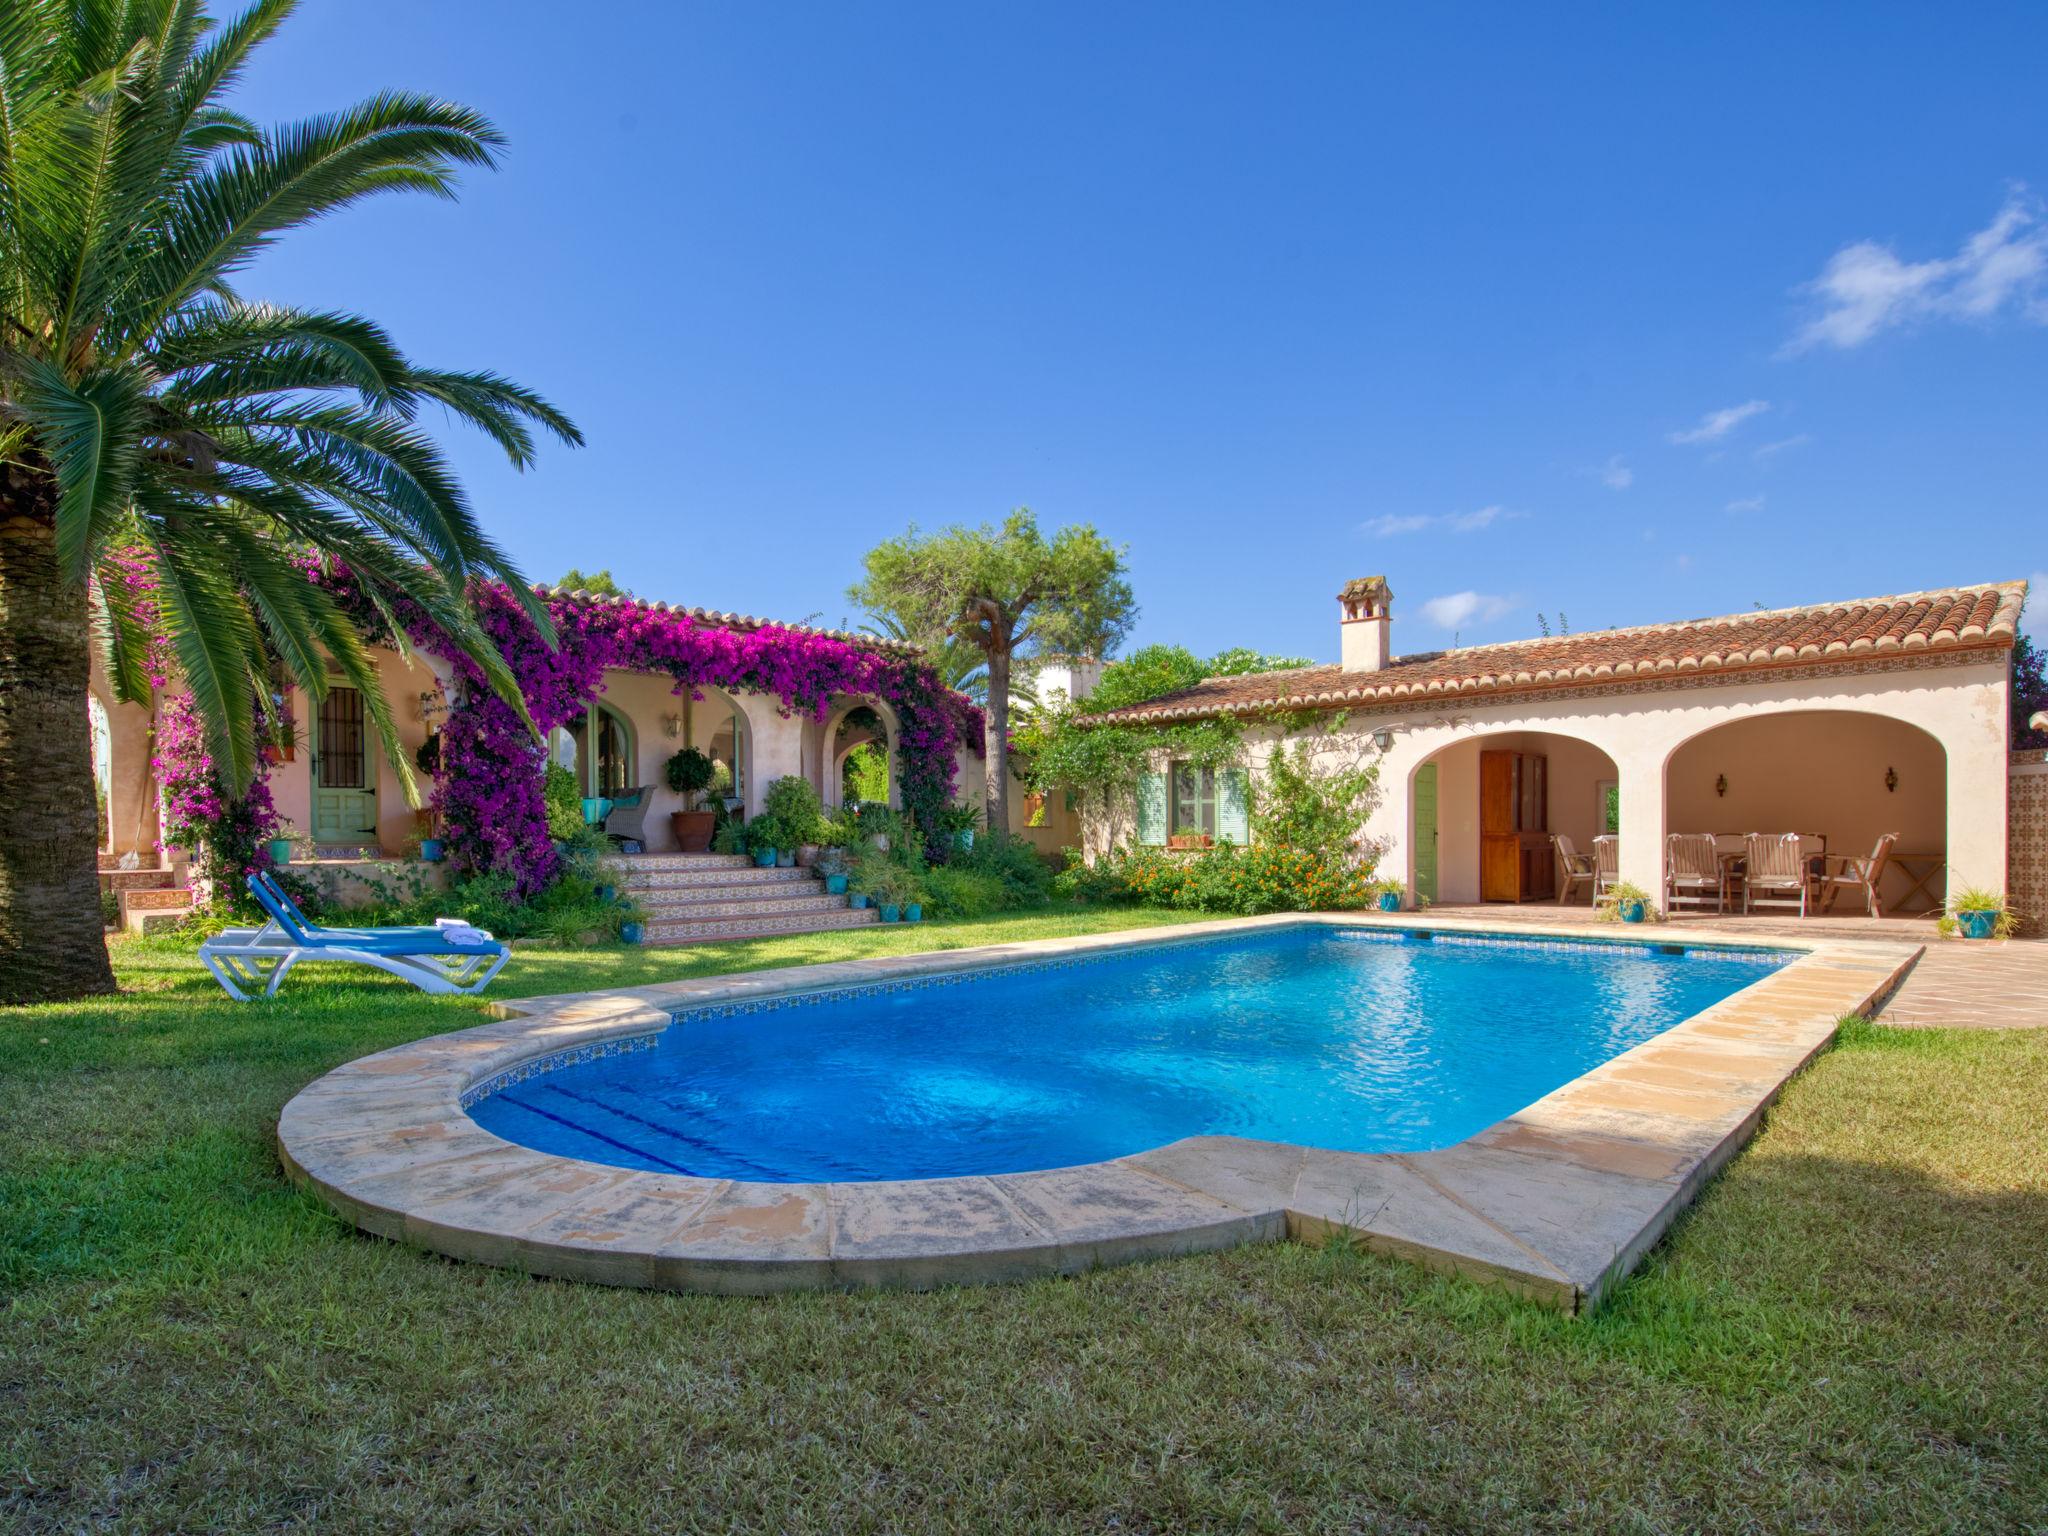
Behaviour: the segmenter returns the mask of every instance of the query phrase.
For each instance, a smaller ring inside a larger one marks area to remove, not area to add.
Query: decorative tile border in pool
[[[460,1096],[459,1105],[465,1112],[483,1099],[530,1079],[568,1067],[654,1048],[661,1031],[656,1030],[644,1034],[619,1037],[575,1046],[522,1062],[479,1081]]]
[[[1582,1312],[1631,1269],[1710,1176],[1745,1142],[1784,1083],[1831,1040],[1839,1016],[1872,1010],[1919,955],[1898,945],[1685,941],[1683,948],[1794,957],[1729,997],[1452,1148],[1420,1154],[1355,1154],[1224,1137],[1197,1137],[1113,1162],[1034,1173],[914,1181],[804,1185],[760,1184],[639,1171],[554,1156],[499,1140],[463,1112],[481,1094],[525,1074],[649,1046],[673,1020],[706,1010],[809,1005],[852,989],[959,983],[994,968],[1071,964],[1161,944],[1207,944],[1309,922],[1355,934],[1580,948],[1665,947],[1670,941],[1569,925],[1505,936],[1457,918],[1291,915],[829,964],[499,1005],[499,1021],[358,1059],[307,1086],[279,1117],[283,1165],[367,1231],[470,1260],[599,1283],[751,1294],[795,1288],[995,1282],[1283,1238],[1318,1242],[1339,1232],[1364,1245]]]

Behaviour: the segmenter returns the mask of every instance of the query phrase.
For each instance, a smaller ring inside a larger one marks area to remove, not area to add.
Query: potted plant
[[[1368,882],[1366,892],[1373,898],[1378,909],[1384,912],[1397,912],[1401,910],[1405,888],[1401,881],[1392,877],[1382,877]]]
[[[1600,919],[1639,925],[1648,920],[1651,912],[1649,893],[1633,883],[1623,881],[1610,886],[1596,915]]]
[[[420,856],[423,861],[429,863],[440,863],[445,857],[445,841],[439,837],[422,837],[420,841]]]
[[[748,853],[746,829],[743,823],[736,819],[727,819],[720,822],[711,841],[712,852],[724,855],[744,855]]]
[[[279,823],[278,833],[265,843],[265,851],[272,865],[281,868],[289,865],[294,845],[300,839],[296,829],[288,820]]]
[[[2010,910],[2003,895],[1983,888],[1969,887],[1954,893],[1938,923],[1939,931],[1948,936],[1959,936],[1966,940],[2008,939],[2016,931],[2019,916]]]
[[[765,811],[746,825],[746,842],[758,867],[774,867],[778,862],[778,853],[791,844],[786,828],[773,813]]]
[[[695,746],[686,746],[671,756],[665,764],[665,776],[669,790],[683,797],[686,808],[670,814],[671,827],[680,851],[696,853],[708,849],[716,829],[716,813],[702,806],[702,797],[715,781],[719,765]]]
[[[1187,851],[1205,850],[1213,846],[1213,838],[1207,833],[1174,833],[1168,837],[1168,846],[1170,850]]]
[[[968,804],[948,804],[938,814],[939,829],[956,849],[964,852],[972,850],[980,821],[981,811],[976,805]]]
[[[824,882],[827,893],[835,895],[846,893],[848,886],[848,861],[842,847],[829,843],[822,850],[813,865],[813,870]]]
[[[792,856],[787,862],[808,865],[815,859],[825,835],[823,807],[816,789],[805,779],[790,774],[776,780],[768,787],[764,799],[764,810],[778,818],[790,840],[781,849]]]

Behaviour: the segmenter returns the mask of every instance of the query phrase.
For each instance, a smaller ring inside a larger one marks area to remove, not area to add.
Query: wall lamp
[[[1371,739],[1375,747],[1382,753],[1390,750],[1393,740],[1393,730],[1386,728],[1381,728],[1372,732]]]
[[[662,716],[662,725],[664,733],[669,739],[677,739],[682,735],[684,724],[683,716],[679,713],[669,713]]]
[[[1725,797],[1728,787],[1728,783],[1725,773],[1717,776],[1714,786],[1718,797]]]
[[[1894,767],[1888,766],[1885,775],[1884,782],[1888,792],[1895,792],[1898,785],[1899,779]]]

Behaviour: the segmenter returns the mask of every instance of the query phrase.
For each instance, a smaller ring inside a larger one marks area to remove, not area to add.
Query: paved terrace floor
[[[1900,1026],[1962,1028],[2048,1028],[2048,942],[2030,939],[1999,943],[1969,943],[1941,938],[1931,917],[1917,916],[1877,919],[1856,915],[1801,918],[1780,914],[1744,916],[1684,913],[1672,916],[1664,926],[1686,934],[1705,932],[1790,939],[1884,941],[1927,946],[1924,953],[1879,1014],[1885,1022]],[[1430,908],[1431,914],[1508,926],[1549,926],[1562,921],[1584,921],[1587,907],[1543,903],[1443,905]]]

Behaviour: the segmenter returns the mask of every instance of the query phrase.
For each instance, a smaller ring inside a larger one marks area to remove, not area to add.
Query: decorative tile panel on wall
[[[2015,753],[2009,778],[2008,901],[2020,919],[2020,934],[2034,939],[2048,935],[2048,752]]]

